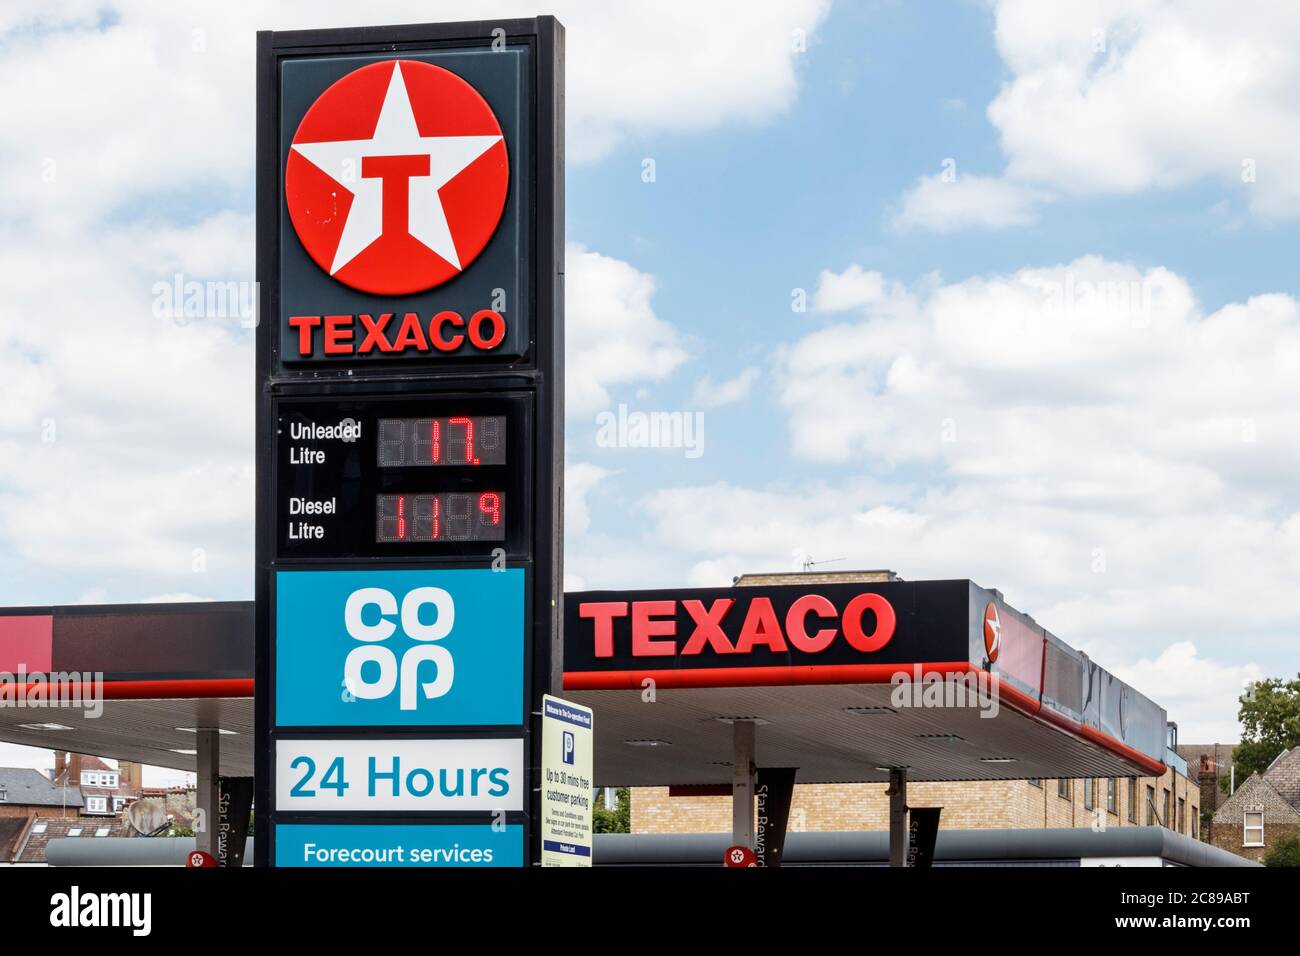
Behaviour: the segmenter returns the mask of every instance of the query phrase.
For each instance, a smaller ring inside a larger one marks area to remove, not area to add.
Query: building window
[[[1068,800],[1072,798],[1071,784],[1071,780],[1067,778],[1058,778],[1057,785],[1058,796],[1064,799]]]
[[[88,797],[86,801],[86,808],[88,812],[95,813],[103,813],[107,812],[107,797]]]
[[[1083,798],[1084,808],[1090,810],[1094,808],[1095,798],[1095,779],[1091,778],[1087,778],[1084,782],[1084,794]]]
[[[1106,797],[1107,805],[1107,811],[1112,814],[1117,813],[1117,793],[1118,783],[1117,778],[1107,778],[1107,785]]]
[[[38,823],[33,826],[32,832],[36,834],[40,834],[45,833],[47,828],[47,824],[43,823]]]
[[[1243,847],[1264,847],[1264,815],[1262,811],[1249,811],[1244,814],[1244,836]]]
[[[1199,839],[1199,808],[1193,806],[1192,810],[1191,825],[1191,834],[1194,839]]]
[[[106,837],[109,835],[110,829],[109,827],[101,827],[96,829],[95,834],[96,837]]]
[[[1042,782],[1041,778],[1029,778],[1028,782],[1031,785],[1042,789]]]
[[[1136,824],[1138,820],[1138,779],[1135,777],[1130,777],[1128,781],[1128,822]]]
[[[1146,826],[1152,826],[1156,824],[1155,815],[1155,787],[1149,784],[1146,788],[1146,796],[1147,800],[1146,807]]]
[[[68,837],[78,837],[82,834],[82,829],[78,827],[68,829]]]
[[[126,797],[113,797],[113,806],[114,812],[120,811],[124,806],[126,802]]]
[[[1178,798],[1177,803],[1177,813],[1176,828],[1178,832],[1182,833],[1185,828],[1185,798]]]
[[[1171,797],[1169,789],[1164,789],[1162,801],[1163,805],[1162,821],[1162,825],[1168,828],[1173,828],[1173,822],[1171,812]]]

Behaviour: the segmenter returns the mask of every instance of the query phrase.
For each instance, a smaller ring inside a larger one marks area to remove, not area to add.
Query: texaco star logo
[[[989,662],[996,662],[999,654],[1002,632],[1002,626],[998,610],[994,603],[990,602],[986,607],[983,624],[984,641]]]
[[[294,229],[312,259],[337,280],[364,292],[387,295],[410,294],[427,290],[456,276],[482,252],[501,218],[508,187],[508,159],[501,128],[490,107],[473,87],[449,70],[412,60],[391,60],[358,68],[326,89],[303,117],[292,142],[285,173],[285,196]]]

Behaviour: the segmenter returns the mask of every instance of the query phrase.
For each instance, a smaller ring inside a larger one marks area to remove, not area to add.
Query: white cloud
[[[251,273],[251,220],[222,213],[189,226],[103,228],[59,239],[17,230],[0,232],[0,280],[7,292],[0,309],[0,377],[6,414],[0,418],[0,528],[8,550],[29,566],[55,569],[59,575],[143,573],[142,588],[188,592],[197,570],[214,576],[218,590],[245,580],[252,541],[252,333],[235,319],[201,319],[184,325],[154,315],[153,284],[174,274],[226,276]],[[109,597],[103,586],[92,586],[87,594]],[[9,601],[31,600],[23,594],[10,594]]]
[[[1211,0],[995,0],[995,43],[1009,76],[987,109],[1006,161],[1005,176],[995,179],[962,177],[950,185],[925,177],[905,197],[898,225],[933,230],[1019,225],[1034,220],[1033,207],[1055,195],[1123,195],[1184,187],[1202,180],[1215,181],[1259,218],[1271,219],[1300,217],[1300,179],[1292,171],[1300,145],[1300,6],[1257,0],[1227,4]]]
[[[655,316],[651,302],[655,289],[654,279],[626,262],[591,251],[573,242],[566,249],[566,414],[587,415],[610,405],[610,387],[663,380],[689,357],[677,328]]]
[[[1002,179],[962,173],[949,181],[941,174],[922,177],[903,197],[901,207],[893,217],[892,225],[899,230],[919,230],[943,233],[975,228],[994,230],[1030,224],[1037,220],[1037,207],[1048,197],[1044,191],[1015,184]]]
[[[757,367],[748,367],[730,379],[715,383],[710,376],[706,375],[696,383],[691,402],[692,406],[697,408],[712,409],[747,400],[761,373]]]
[[[1199,656],[1195,644],[1190,641],[1179,641],[1168,646],[1154,659],[1144,658],[1129,666],[1116,668],[1117,676],[1134,686],[1166,708],[1170,718],[1179,724],[1179,740],[1191,743],[1214,742],[1237,742],[1242,730],[1236,719],[1236,701],[1251,682],[1262,679],[1266,674],[1255,664],[1229,665]]]
[[[251,190],[254,128],[254,56],[256,31],[483,18],[483,4],[469,0],[432,5],[412,0],[367,7],[339,0],[224,3],[68,0],[55,6],[36,0],[7,0],[0,22],[5,54],[0,60],[0,88],[23,93],[7,97],[0,157],[8,174],[0,180],[0,199],[9,216],[32,216],[76,232],[85,218],[136,203],[190,202],[193,193],[239,195]],[[598,4],[559,0],[548,7],[567,27],[567,154],[573,162],[600,158],[629,137],[692,132],[734,122],[764,122],[790,108],[798,89],[797,29],[813,34],[825,18],[830,0],[791,0],[782,4],[754,5],[735,0],[712,4],[706,15],[690,5]],[[498,0],[490,10],[496,19],[536,14],[536,5],[522,0]]]
[[[887,493],[883,485],[861,478],[834,485],[814,481],[803,487],[751,488],[727,482],[663,489],[650,494],[642,504],[650,521],[649,545],[688,568],[688,583],[699,586],[725,586],[742,573],[799,570],[805,557],[817,560],[844,558],[847,563],[835,567],[880,568],[890,557],[889,548],[882,543],[881,531],[897,526],[898,514],[890,509],[876,509],[871,505]],[[915,533],[915,522],[904,522],[913,525],[905,532]]]
[[[721,482],[658,490],[642,501],[650,529],[622,550],[655,555],[654,582],[724,586],[742,572],[791,569],[805,556],[842,568],[893,569],[912,579],[967,577],[1006,592],[1008,599],[1103,665],[1126,675],[1184,726],[1184,738],[1231,736],[1241,680],[1292,666],[1279,649],[1300,624],[1292,596],[1300,565],[1300,511],[1291,477],[1300,467],[1294,436],[1300,432],[1300,303],[1286,295],[1260,295],[1206,314],[1181,275],[1086,256],[1071,263],[949,283],[928,279],[911,288],[854,268],[822,275],[828,301],[861,302],[859,314],[805,334],[783,350],[776,366],[777,396],[789,413],[789,453],[820,470],[834,466],[844,477],[755,485]],[[585,571],[591,586],[646,586],[648,571],[608,557]]]
[[[1300,184],[1292,173],[1292,159],[1300,150],[1300,94],[1300,7],[1255,0],[1226,5],[1209,0],[1078,0],[1049,6],[1027,0],[1001,0],[997,12],[996,41],[1001,56],[1013,75],[989,108],[989,119],[999,128],[1012,179],[1046,183],[1072,193],[1128,193],[1143,189],[1178,187],[1207,176],[1244,191],[1252,210],[1267,216],[1300,216]],[[1243,164],[1247,159],[1256,162],[1257,181],[1243,186]]]
[[[1068,479],[1072,494],[1083,494],[1089,482],[1126,478],[1126,494],[1167,484],[1176,495],[1215,492],[1219,472],[1279,486],[1278,463],[1300,461],[1289,435],[1300,385],[1290,368],[1300,347],[1298,302],[1287,295],[1261,295],[1204,316],[1185,279],[1161,268],[1146,269],[1086,256],[1069,264],[902,290],[867,305],[859,319],[827,325],[788,346],[782,361],[781,395],[793,418],[795,451],[813,460],[844,461],[859,453],[899,461],[949,462],[960,474],[1024,482],[1027,475]]]
[[[852,264],[842,272],[837,273],[830,270],[823,270],[819,276],[818,286],[813,297],[813,310],[819,312],[835,312],[866,307],[883,299],[887,292],[883,276],[879,272],[866,270],[858,264]]]
[[[564,487],[564,501],[565,535],[585,534],[591,524],[587,503],[587,496],[594,486],[614,473],[609,470],[591,463],[581,462],[570,462],[565,464]]]
[[[640,135],[696,131],[734,121],[763,122],[785,111],[794,102],[798,85],[798,48],[820,26],[830,8],[830,0],[786,0],[771,5],[729,0],[702,8],[677,4],[594,4],[576,1],[550,6],[568,27],[570,154],[581,160],[601,155],[630,133]]]

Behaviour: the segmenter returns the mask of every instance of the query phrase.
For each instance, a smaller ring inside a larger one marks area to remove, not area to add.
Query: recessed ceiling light
[[[1010,763],[1015,762],[1015,758],[1005,757],[984,757],[979,758],[980,762],[999,764],[1004,763]]]
[[[176,730],[191,733],[197,733],[200,729],[205,730],[210,730],[214,728],[211,728],[177,727]],[[222,728],[217,728],[218,735],[238,735],[238,732]]]
[[[74,729],[65,725],[49,722],[40,723],[18,724],[20,728],[37,731],[66,731]]]
[[[656,747],[671,746],[670,742],[657,739],[630,739],[624,741],[625,745],[636,747]]]
[[[758,725],[765,725],[770,724],[768,720],[754,716],[717,716],[713,720],[728,724],[732,724],[744,722],[749,722]]]
[[[191,749],[183,749],[173,748],[169,751],[176,753],[184,755],[197,755],[197,750]]]

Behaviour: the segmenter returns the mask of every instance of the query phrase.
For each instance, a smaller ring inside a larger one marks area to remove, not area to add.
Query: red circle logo
[[[990,602],[986,607],[983,622],[984,641],[989,662],[996,662],[999,656],[1002,633],[1002,626],[998,610],[994,603]]]
[[[724,852],[724,865],[728,868],[745,868],[757,866],[756,856],[752,848],[742,845],[733,845]]]
[[[455,277],[481,253],[501,220],[509,183],[508,157],[501,128],[489,105],[468,82],[440,66],[409,60],[389,60],[356,69],[327,88],[304,115],[291,143],[285,174],[285,197],[293,227],[310,257],[332,277],[362,292],[399,296],[428,290]]]

